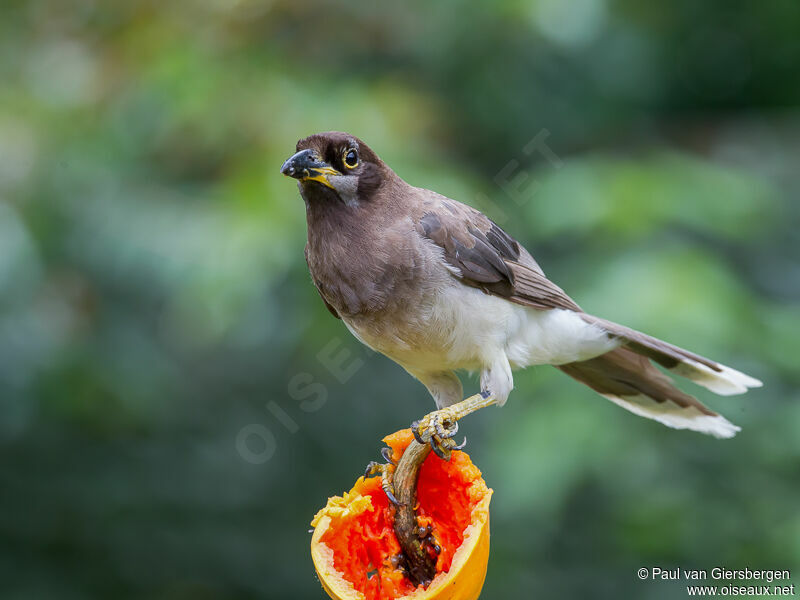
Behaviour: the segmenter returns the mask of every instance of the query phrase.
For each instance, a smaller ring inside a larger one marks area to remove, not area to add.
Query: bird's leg
[[[484,391],[448,407],[430,413],[418,421],[412,422],[411,429],[417,441],[421,444],[430,444],[433,451],[444,460],[449,460],[452,450],[459,450],[465,446],[466,437],[460,446],[452,439],[458,431],[458,420],[482,408],[490,406],[497,402],[497,398],[489,391]]]
[[[379,463],[375,461],[371,461],[367,466],[364,477],[381,476],[381,486],[388,499],[395,505],[400,504],[394,494],[393,477],[396,465],[391,458],[392,450],[389,448],[382,448],[381,453],[386,462],[384,463]]]

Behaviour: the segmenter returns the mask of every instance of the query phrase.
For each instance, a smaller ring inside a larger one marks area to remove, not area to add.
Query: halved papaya
[[[417,600],[474,600],[478,598],[485,578],[489,553],[489,504],[493,491],[486,486],[479,470],[464,451],[453,452],[450,461],[444,461],[431,452],[421,466],[417,486],[417,520],[420,527],[430,527],[440,551],[436,560],[436,575],[427,587],[415,585],[402,570],[401,548],[393,528],[395,509],[382,489],[380,479],[359,477],[352,489],[344,495],[330,498],[326,506],[318,512],[311,523],[314,529],[311,545],[312,559],[323,588],[334,600],[386,600],[407,598]],[[383,440],[393,451],[392,460],[398,461],[413,438],[410,428],[389,435]]]

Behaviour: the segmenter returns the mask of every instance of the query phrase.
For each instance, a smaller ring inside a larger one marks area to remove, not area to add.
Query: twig
[[[427,586],[435,576],[438,548],[431,538],[430,531],[419,527],[415,510],[417,503],[417,486],[420,467],[432,449],[429,444],[420,444],[413,439],[399,461],[393,477],[395,495],[400,504],[396,508],[394,530],[404,554],[407,576],[416,585],[422,584]]]

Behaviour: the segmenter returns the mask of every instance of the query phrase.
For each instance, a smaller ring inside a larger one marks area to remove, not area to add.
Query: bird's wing
[[[419,233],[442,249],[444,258],[451,272],[465,284],[482,289],[484,292],[541,310],[559,308],[580,311],[578,305],[559,287],[548,279],[533,258],[520,244],[489,218],[473,208],[449,199],[439,196],[425,203],[425,209],[417,223]]]
[[[473,208],[442,197],[437,197],[435,201],[429,201],[418,225],[421,234],[441,247],[451,272],[464,283],[513,302],[544,310],[561,308],[577,312],[583,320],[604,330],[609,336],[619,339],[624,346],[635,353],[655,361],[675,374],[685,377],[716,393],[724,395],[744,393],[748,388],[761,386],[761,382],[729,367],[643,333],[586,313],[559,287],[548,279],[527,251],[516,241],[487,217]]]

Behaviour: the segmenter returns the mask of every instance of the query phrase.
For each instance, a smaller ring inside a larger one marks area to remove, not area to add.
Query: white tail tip
[[[733,395],[745,393],[750,388],[762,387],[762,382],[727,366],[719,365],[721,371],[716,371],[705,365],[688,359],[669,371],[684,377],[702,386],[719,395]]]
[[[669,427],[677,429],[688,429],[723,439],[734,437],[741,429],[720,415],[707,415],[694,406],[682,407],[670,401],[658,402],[644,395],[619,396],[603,394],[606,398],[625,409],[637,415],[657,421]]]

